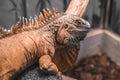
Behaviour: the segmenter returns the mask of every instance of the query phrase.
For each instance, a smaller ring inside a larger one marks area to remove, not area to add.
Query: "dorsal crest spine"
[[[61,16],[57,14],[59,14],[57,10],[58,9],[53,8],[53,10],[51,10],[47,8],[45,9],[43,9],[43,14],[41,11],[39,15],[40,16],[36,16],[36,14],[33,20],[31,16],[29,19],[23,17],[19,17],[19,21],[10,29],[9,30],[5,29],[2,27],[0,30],[1,30],[0,35],[0,39],[11,35],[16,34],[21,32],[26,31],[37,29],[41,28],[39,27],[44,27],[44,25],[48,23],[54,19],[56,19],[57,16]]]

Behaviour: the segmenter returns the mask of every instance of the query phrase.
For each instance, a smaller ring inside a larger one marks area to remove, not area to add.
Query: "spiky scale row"
[[[43,14],[41,11],[40,14],[41,15],[37,16],[35,14],[35,18],[33,19],[32,19],[31,15],[29,19],[23,17],[19,17],[19,21],[13,26],[15,27],[13,27],[9,30],[2,28],[1,27],[0,38],[4,38],[4,37],[18,33],[25,31],[36,29],[38,29],[43,26],[45,25],[43,24],[45,24],[54,19],[55,19],[56,16],[58,12],[57,9],[53,8],[55,9],[51,10],[47,8],[45,9],[43,9]]]

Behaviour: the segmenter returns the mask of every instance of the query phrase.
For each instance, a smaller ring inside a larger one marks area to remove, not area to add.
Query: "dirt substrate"
[[[79,80],[120,80],[120,66],[119,66],[114,62],[105,54],[103,54],[99,53],[99,54],[93,56],[87,57],[83,59],[79,62],[78,66],[77,66],[72,70],[71,71],[66,73],[66,74]]]

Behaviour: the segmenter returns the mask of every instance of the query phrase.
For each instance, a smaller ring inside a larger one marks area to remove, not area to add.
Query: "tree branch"
[[[71,1],[66,11],[66,13],[71,14],[78,15],[76,16],[82,17],[86,9],[89,2],[89,0],[71,0]]]

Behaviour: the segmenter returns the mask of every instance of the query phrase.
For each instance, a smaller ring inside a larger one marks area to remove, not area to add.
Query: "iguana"
[[[81,18],[71,14],[64,13],[60,13],[55,9],[51,10],[47,9],[44,9],[44,12],[34,18],[35,19],[30,18],[29,20],[23,17],[23,19],[21,19],[9,30],[7,30],[3,28],[0,30],[2,30],[0,34],[0,80],[13,80],[13,77],[34,63],[39,63],[39,65],[40,69],[45,70],[47,70],[53,72],[60,78],[61,78],[60,72],[63,72],[69,69],[73,66],[75,62],[80,48],[79,46],[79,42],[84,39],[88,31],[89,31],[90,25],[88,22]]]

